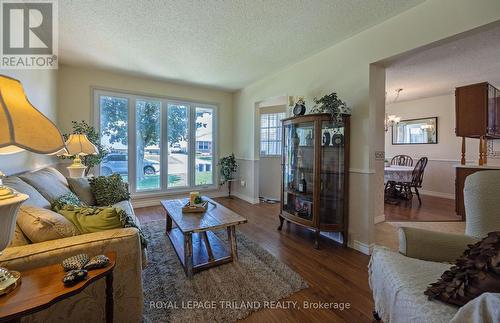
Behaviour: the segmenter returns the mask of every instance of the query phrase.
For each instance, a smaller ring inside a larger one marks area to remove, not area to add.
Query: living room
[[[372,321],[374,314],[386,322],[462,321],[481,305],[484,314],[474,322],[498,322],[498,263],[481,270],[493,282],[451,299],[431,289],[433,301],[423,294],[470,245],[491,234],[485,243],[498,252],[499,217],[494,217],[496,202],[474,196],[495,196],[494,175],[479,177],[470,195],[464,193],[467,209],[473,208],[475,223],[460,234],[448,236],[406,227],[398,233],[406,238],[397,253],[376,246],[376,218],[384,214],[384,136],[386,60],[475,30],[499,25],[500,3],[492,0],[428,0],[364,2],[336,1],[217,2],[209,1],[44,1],[45,5],[2,1],[4,21],[0,96],[0,171],[6,175],[0,188],[1,253],[0,321],[105,321],[132,322],[239,321]],[[411,320],[386,303],[394,286],[382,274],[399,268],[406,274],[414,269],[395,264],[416,261],[427,260],[429,277],[416,277],[418,292],[406,294],[415,305]],[[469,145],[468,149],[476,161],[477,145]],[[440,250],[428,257],[414,243],[426,250]],[[397,240],[398,232],[389,233]]]

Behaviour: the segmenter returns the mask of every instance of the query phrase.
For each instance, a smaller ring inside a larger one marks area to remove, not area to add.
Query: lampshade
[[[85,134],[71,134],[66,142],[66,148],[69,155],[84,155],[97,154],[98,152],[97,147],[92,143],[89,140]]]
[[[64,148],[64,141],[60,132],[56,126],[30,103],[26,96],[20,81],[0,74],[0,154],[10,154],[25,150],[41,154],[52,154],[57,152]]]

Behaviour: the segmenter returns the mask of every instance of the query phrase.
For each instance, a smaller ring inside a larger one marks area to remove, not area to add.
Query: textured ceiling
[[[264,76],[268,75],[387,19],[424,1],[422,0],[275,0],[271,1],[253,0],[175,0],[171,1],[149,0],[65,0],[59,2],[60,59],[63,64],[98,67],[127,72],[155,78],[198,84],[230,90],[239,89]]]
[[[487,81],[496,86],[500,86],[500,24],[495,24],[494,26],[463,35],[439,45],[402,56],[391,62],[386,70],[386,79],[387,103],[393,103],[396,96],[396,89],[403,88],[397,102],[454,93],[455,87],[470,84]]]

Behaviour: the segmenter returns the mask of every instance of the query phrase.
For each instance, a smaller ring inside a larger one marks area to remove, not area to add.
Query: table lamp
[[[13,154],[24,150],[40,154],[53,154],[65,149],[63,137],[55,125],[32,105],[27,98],[20,81],[0,74],[0,154]],[[2,179],[6,176],[0,171],[0,254],[9,245],[15,230],[17,214],[21,204],[30,196],[19,193],[4,185]],[[20,273],[0,267],[0,295],[7,293],[14,289],[20,283]]]
[[[94,155],[98,154],[98,150],[96,146],[91,142],[89,140],[85,134],[71,134],[66,142],[67,155],[71,156],[75,156],[73,164],[68,167],[69,175],[72,178],[78,178],[83,177],[86,167],[82,162],[80,157],[87,155]]]

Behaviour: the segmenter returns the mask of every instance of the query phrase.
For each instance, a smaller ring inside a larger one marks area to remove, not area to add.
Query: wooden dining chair
[[[413,195],[412,188],[417,196],[420,205],[422,204],[420,195],[418,189],[422,187],[422,183],[425,169],[428,162],[428,157],[421,157],[417,162],[413,171],[412,176],[412,181],[408,183],[403,183],[404,188],[402,189],[407,192],[408,196],[408,200],[411,202]]]
[[[410,156],[406,155],[397,155],[393,157],[390,164],[392,165],[405,166],[413,166],[413,160]]]

